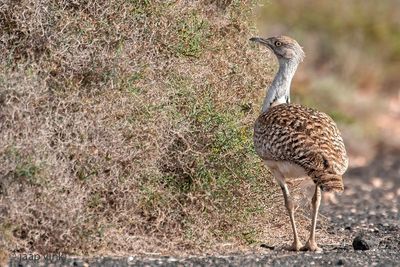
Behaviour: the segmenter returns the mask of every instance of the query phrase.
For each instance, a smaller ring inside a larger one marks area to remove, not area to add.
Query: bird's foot
[[[299,242],[293,242],[292,245],[286,247],[284,248],[290,251],[301,251],[299,250],[303,247],[301,242],[297,241]]]
[[[301,249],[299,250],[304,251],[320,252],[323,250],[319,247],[318,247],[316,242],[315,241],[313,242],[307,241],[305,245],[306,246],[301,247]]]

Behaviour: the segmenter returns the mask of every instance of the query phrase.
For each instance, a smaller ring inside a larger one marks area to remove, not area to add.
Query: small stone
[[[383,183],[382,179],[377,177],[374,177],[371,182],[374,187],[378,188],[382,187]]]
[[[389,201],[394,199],[395,198],[395,194],[392,192],[388,192],[384,197],[385,199]]]
[[[266,248],[272,250],[276,249],[274,248],[276,247],[265,244],[261,244],[260,247],[262,248]]]
[[[344,263],[345,263],[343,259],[339,259],[336,264],[337,265],[344,265]]]
[[[354,239],[352,244],[355,251],[356,250],[369,250],[370,248],[370,246],[367,240],[366,240],[364,235],[357,235]]]

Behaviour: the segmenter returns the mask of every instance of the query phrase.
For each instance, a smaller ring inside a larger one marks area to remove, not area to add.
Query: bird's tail
[[[309,175],[313,180],[316,185],[320,187],[322,191],[331,192],[342,192],[344,189],[343,180],[341,175],[335,174],[319,171],[314,171],[309,173]]]

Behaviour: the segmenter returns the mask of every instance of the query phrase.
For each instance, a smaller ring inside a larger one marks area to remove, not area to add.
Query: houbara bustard
[[[299,64],[303,60],[305,55],[299,44],[290,37],[280,36],[268,38],[253,37],[250,40],[266,46],[273,51],[279,62],[279,70],[268,90],[262,106],[262,113],[255,122],[254,131],[254,142],[256,153],[264,160],[279,184],[283,192],[286,207],[288,211],[295,240],[289,249],[297,251],[301,250],[320,251],[315,240],[315,232],[318,212],[321,200],[321,190],[340,192],[344,190],[342,176],[348,167],[348,159],[342,137],[334,121],[326,114],[310,108],[295,104],[290,104],[290,91],[291,81]],[[315,182],[315,191],[312,200],[312,221],[309,239],[303,247],[298,236],[294,215],[294,205],[286,183],[287,179],[309,176]]]

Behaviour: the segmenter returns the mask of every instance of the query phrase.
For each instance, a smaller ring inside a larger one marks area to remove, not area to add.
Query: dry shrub
[[[217,249],[236,250],[261,240],[275,244],[290,236],[279,191],[252,149],[252,124],[258,113],[264,85],[271,79],[271,69],[265,56],[248,43],[254,4],[250,1],[101,1],[3,1],[0,7],[1,24],[0,121],[0,213],[2,217],[0,232],[8,249],[17,252],[64,252],[77,255],[144,253],[188,253],[210,251]]]

